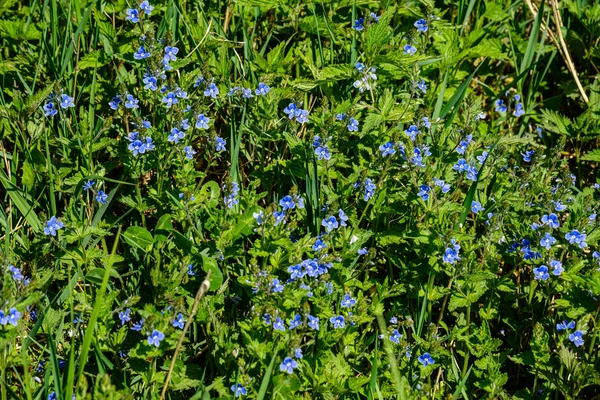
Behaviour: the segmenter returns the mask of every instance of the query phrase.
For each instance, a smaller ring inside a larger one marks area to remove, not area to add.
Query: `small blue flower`
[[[553,203],[555,206],[555,210],[559,212],[562,211],[564,211],[567,207],[561,203],[560,199],[559,201],[553,201]]]
[[[250,98],[255,97],[252,94],[252,90],[249,88],[243,88],[242,91],[242,97],[245,98]]]
[[[145,86],[143,87],[148,90],[155,91],[158,89],[157,83],[158,81],[156,77],[154,75],[150,74],[144,74],[143,82]],[[112,108],[115,109],[117,108]]]
[[[292,320],[289,321],[289,329],[291,330],[296,328],[302,324],[302,322],[300,314],[295,314]]]
[[[429,194],[431,190],[431,188],[427,185],[422,185],[418,188],[420,189],[417,195],[424,201],[427,201],[429,198]]]
[[[320,239],[317,239],[315,243],[312,247],[312,249],[314,252],[318,252],[323,250],[328,247],[328,245]]]
[[[427,367],[428,365],[432,365],[436,362],[435,361],[431,356],[429,353],[425,353],[418,357],[418,361],[425,367]]]
[[[340,220],[340,226],[347,226],[347,224],[346,222],[349,218],[344,212],[342,209],[338,209],[338,216]]]
[[[523,116],[525,113],[524,109],[523,108],[523,104],[520,102],[516,104],[516,107],[513,113],[514,116],[518,118],[519,117]],[[516,99],[516,96],[515,97]]]
[[[396,149],[395,151],[392,141],[388,142],[379,146],[379,151],[381,152],[381,156],[384,157],[389,156],[387,155],[392,155],[396,153]]]
[[[182,313],[179,313],[172,323],[172,326],[177,328],[182,329],[184,328],[185,321]]]
[[[365,190],[364,201],[368,201],[374,194],[375,192],[376,186],[369,177],[365,181]]]
[[[534,274],[534,278],[535,280],[539,280],[546,281],[549,277],[548,271],[548,267],[544,265],[540,265],[542,266],[533,269]]]
[[[296,359],[302,359],[303,357],[303,353],[301,349],[302,348],[297,348],[295,351],[295,355],[294,355]]]
[[[153,345],[158,348],[160,346],[160,342],[165,338],[165,335],[161,332],[155,329],[150,335],[149,335],[147,340],[150,345]]]
[[[194,270],[194,265],[192,264],[188,264],[188,268],[187,273],[189,276],[197,276],[197,275]]]
[[[583,332],[580,330],[578,330],[573,333],[569,335],[569,339],[576,347],[580,347],[583,346],[584,342],[583,337]]]
[[[561,274],[564,270],[563,266],[561,262],[557,260],[552,260],[551,262],[550,260],[550,265],[553,269],[552,273],[556,276],[560,276]]]
[[[349,132],[358,131],[359,122],[355,119],[354,118],[350,118],[347,128]]]
[[[205,80],[206,79],[202,76],[198,76],[193,86],[196,87],[200,86]]]
[[[108,196],[103,190],[99,190],[97,193],[96,198],[97,201],[102,204],[106,204],[107,202]]]
[[[407,55],[411,55],[415,54],[417,50],[416,47],[413,46],[409,44],[406,44],[403,49],[404,49],[404,54]]]
[[[331,156],[331,155],[327,146],[323,145],[325,146],[320,146],[316,148],[314,152],[318,159],[319,160],[325,159],[326,160],[330,160]]]
[[[152,55],[148,52],[146,52],[146,50],[144,46],[140,46],[137,51],[138,52],[134,53],[134,59],[138,60],[142,60],[150,57]]]
[[[139,7],[145,14],[150,15],[151,15],[151,13],[154,8],[154,7],[150,5],[150,4],[147,0],[143,0],[145,1],[142,1]]]
[[[498,99],[495,103],[496,109],[495,107],[495,111],[500,112],[506,112],[507,110],[507,108],[502,99]]]
[[[421,79],[416,85],[418,89],[422,91],[422,93],[426,93],[428,87],[424,79]],[[428,123],[428,120],[427,121]]]
[[[20,282],[24,280],[24,276],[19,268],[17,268],[13,265],[8,266],[8,270],[11,274],[12,279],[18,282]]]
[[[279,317],[278,316],[273,324],[273,329],[276,330],[285,331],[285,326],[283,320]]]
[[[47,236],[48,235],[56,236],[56,234],[58,230],[63,228],[64,224],[58,220],[55,216],[52,216],[47,222],[46,227],[44,227],[44,232]]]
[[[479,202],[475,201],[473,201],[471,205],[471,210],[473,213],[477,213],[480,211],[481,211],[485,210]]]
[[[402,338],[402,336],[397,329],[394,329],[391,336],[390,335],[390,340],[394,343],[398,344],[400,339]]]
[[[345,318],[341,315],[337,316],[332,316],[330,319],[330,321],[335,329],[341,329],[345,327]]]
[[[260,82],[257,89],[255,89],[255,94],[258,96],[266,96],[268,92],[269,94],[270,89],[271,88],[262,82]]]
[[[368,252],[367,248],[362,248],[358,250],[358,254],[360,255],[364,255],[368,254]]]
[[[339,225],[337,220],[334,215],[329,217],[325,219],[323,219],[321,225],[326,228],[326,230],[328,233],[335,229],[337,229]]]
[[[451,239],[452,245],[452,247],[445,248],[445,252],[443,258],[443,262],[446,263],[451,264],[455,264],[460,258],[459,251],[460,253],[460,245],[456,243],[455,238]]]
[[[556,214],[552,213],[548,215],[544,215],[541,220],[541,222],[545,224],[554,229],[559,228],[560,224],[558,220],[558,216]]]
[[[422,32],[427,32],[428,28],[427,21],[424,19],[418,19],[414,24],[415,28],[417,28],[417,31]]]
[[[522,153],[523,159],[523,161],[527,162],[531,162],[531,158],[533,155],[535,151],[533,150],[528,150],[524,153]]]
[[[301,110],[303,109],[300,110],[299,109],[296,117],[296,121],[302,124],[308,122],[308,117],[309,113],[308,110]]]
[[[53,102],[51,101],[47,103],[43,106],[44,113],[45,111],[45,116],[47,117],[56,115],[58,111],[57,110],[55,107]]]
[[[442,193],[446,193],[450,191],[451,187],[449,184],[445,183],[445,181],[437,179],[434,179],[434,184],[440,187],[441,187],[441,189]]]
[[[138,23],[139,21],[139,17],[138,19],[139,13],[140,12],[136,9],[127,9],[126,12],[127,15],[126,20],[127,20],[133,23]]]
[[[565,236],[566,240],[571,244],[578,244],[581,249],[585,249],[587,247],[587,243],[585,241],[587,237],[586,233],[581,233],[577,230],[571,230],[573,231],[567,233]]]
[[[197,120],[195,126],[198,129],[208,129],[208,124],[210,121],[210,119],[206,117],[202,114],[200,114],[199,116],[198,114]]]
[[[295,208],[295,204],[292,197],[289,195],[287,195],[281,199],[279,203],[279,204],[283,209],[284,211],[289,209],[293,209]]]
[[[65,94],[62,94],[61,97],[60,106],[64,109],[68,108],[69,107],[75,107],[74,100],[73,98]]]
[[[83,186],[83,190],[88,190],[92,188],[95,183],[95,181],[93,180],[88,180]]]
[[[217,98],[218,93],[219,95],[219,90],[217,86],[213,83],[210,83],[207,88],[204,92],[204,96],[207,97]]]
[[[279,279],[275,278],[276,279],[273,279],[271,286],[271,292],[274,293],[282,293],[285,287],[281,284]]]
[[[218,136],[216,136],[215,139],[215,150],[218,152],[222,152],[226,150],[226,140]]]
[[[416,139],[416,136],[420,133],[417,125],[410,125],[409,128],[404,131],[405,135],[409,137],[412,142],[413,140],[413,143]]]
[[[364,72],[362,71],[366,70],[366,66],[360,62],[356,62],[355,67],[356,68],[358,72]],[[340,115],[344,115],[342,114],[337,114]]]
[[[273,214],[275,218],[275,226],[279,225],[282,221],[284,221],[286,215],[285,211],[277,212],[277,211],[273,213]]]
[[[564,330],[573,329],[577,326],[576,325],[575,321],[567,322],[568,321],[563,321],[563,322],[556,325],[557,331],[559,331],[559,332]]]
[[[360,18],[356,20],[355,20],[353,25],[352,28],[357,31],[360,31],[364,29],[364,18]]]
[[[176,93],[170,92],[168,92],[162,99],[161,101],[166,104],[167,108],[171,108],[172,105],[180,103],[175,94]]]
[[[130,315],[131,311],[128,307],[123,313],[123,311],[119,312],[119,314],[118,316],[122,324],[123,325],[131,320],[131,316]]]
[[[144,319],[142,319],[138,322],[133,324],[133,327],[132,325],[131,330],[137,331],[141,331],[143,327]]]
[[[190,146],[186,146],[185,148],[184,146],[185,157],[188,159],[193,159],[193,157],[196,153],[196,151]]]
[[[379,16],[377,16],[377,14],[373,12],[372,13],[371,11],[370,16],[374,21],[375,22],[379,22]]]
[[[177,55],[179,50],[177,47],[167,46],[165,48],[165,54],[163,58],[163,62],[167,63],[171,61],[176,61],[177,59],[176,55]]]
[[[236,398],[243,395],[247,395],[247,389],[242,385],[238,383],[237,383],[233,385],[232,384],[231,389],[234,394],[235,399]]]
[[[308,321],[308,325],[311,329],[319,331],[319,319],[320,318],[309,315],[307,316],[309,323]]]
[[[282,363],[280,365],[280,371],[287,372],[288,374],[292,374],[294,369],[298,367],[298,363],[290,357],[286,357]]]
[[[483,151],[482,154],[476,157],[479,163],[479,164],[483,165],[483,164],[486,160],[488,156],[488,152],[487,151]]]
[[[171,133],[168,136],[167,140],[174,143],[178,144],[180,139],[181,140],[182,139],[186,136],[185,135],[184,131],[179,130],[179,129],[175,127],[171,129]]]
[[[548,233],[545,233],[545,236],[540,239],[540,245],[548,250],[550,250],[551,246],[555,243],[556,243],[556,239]]]
[[[345,294],[341,302],[341,307],[348,308],[350,308],[356,305],[356,299],[355,299],[350,296],[351,295]]]
[[[397,324],[398,322],[397,317],[393,316],[394,317],[391,317],[389,322],[392,324]]]
[[[139,108],[139,100],[135,99],[132,94],[127,94],[126,97],[125,108],[130,109],[135,109]]]
[[[253,217],[254,217],[258,225],[262,225],[264,221],[264,212],[265,211],[261,210],[258,212],[253,213]]]

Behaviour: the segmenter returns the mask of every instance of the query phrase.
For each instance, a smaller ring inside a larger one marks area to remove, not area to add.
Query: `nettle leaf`
[[[582,160],[597,162],[600,162],[600,149],[596,149],[594,150],[589,152],[582,156]]]
[[[79,61],[78,66],[80,70],[84,70],[88,68],[97,68],[101,67],[105,65],[109,62],[109,58],[107,56],[105,51],[96,50],[91,52],[84,55]]]
[[[473,282],[471,291],[467,292],[463,287],[463,290],[454,292],[454,293],[451,297],[448,309],[451,311],[461,308],[467,307],[479,300],[480,297],[486,292],[487,288],[487,282],[483,281]]]
[[[124,240],[130,245],[143,251],[148,251],[154,240],[152,235],[149,231],[142,227],[137,226],[129,227],[123,235]]]

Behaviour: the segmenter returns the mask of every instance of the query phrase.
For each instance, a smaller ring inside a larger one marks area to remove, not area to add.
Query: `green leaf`
[[[207,256],[203,254],[201,255],[203,262],[203,270],[206,272],[211,271],[211,275],[209,280],[210,284],[210,290],[214,291],[218,290],[221,286],[223,282],[223,275],[218,266],[217,261],[213,258]]]
[[[143,251],[147,251],[152,244],[154,240],[152,235],[149,231],[142,227],[136,226],[131,226],[127,230],[123,235],[125,241],[130,245],[139,249]]]

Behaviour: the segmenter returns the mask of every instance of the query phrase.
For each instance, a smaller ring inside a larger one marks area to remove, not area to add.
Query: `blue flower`
[[[410,140],[414,142],[416,140],[416,136],[420,133],[417,125],[410,125],[409,128],[404,131],[405,135],[407,135],[410,139]]]
[[[308,110],[301,110],[303,109],[300,110],[299,109],[296,117],[296,121],[302,124],[308,122],[308,117],[309,113]]]
[[[398,317],[395,316],[391,317],[389,322],[392,324],[397,324],[398,322],[397,318]]]
[[[356,20],[355,20],[353,25],[352,28],[357,31],[360,31],[364,29],[364,18],[360,18]]]
[[[375,192],[376,186],[369,177],[365,181],[365,190],[364,201],[368,201],[374,194]]]
[[[567,207],[561,203],[560,199],[559,201],[553,201],[553,203],[555,206],[555,210],[559,212],[562,211],[564,211]]]
[[[178,327],[176,328],[183,329],[184,327],[185,321],[183,316],[182,313],[179,313],[175,319],[173,320],[172,325],[174,327]]]
[[[421,90],[424,95],[426,92],[428,87],[424,79],[422,79],[418,82],[417,83],[417,88]],[[428,119],[427,122],[429,122]],[[425,117],[424,119],[426,119]]]
[[[48,395],[47,400],[57,400],[57,396],[55,392],[52,392]]]
[[[150,345],[153,345],[158,348],[160,346],[160,342],[165,338],[165,335],[161,332],[155,329],[150,335],[149,335],[147,340]]]
[[[375,22],[379,22],[379,16],[377,16],[377,14],[373,12],[372,13],[371,11],[370,16],[374,21]]]
[[[258,96],[265,96],[270,91],[270,87],[265,84],[262,82],[260,82],[257,89],[255,89],[255,94]]]
[[[563,322],[556,325],[557,331],[559,331],[559,332],[564,330],[573,329],[577,326],[576,325],[575,321],[572,321],[567,323],[567,321],[563,321]]]
[[[353,307],[356,303],[356,299],[352,298],[350,295],[346,294],[345,294],[341,302],[341,307],[348,308],[349,308]]]
[[[194,265],[192,264],[188,264],[188,269],[187,274],[190,276],[197,276],[197,275],[194,270]]]
[[[325,146],[320,146],[315,149],[314,153],[315,153],[316,156],[317,154],[318,160],[326,159],[324,160],[330,160],[331,156],[331,155],[327,146],[323,145]]]
[[[264,216],[264,212],[265,211],[261,210],[258,212],[253,213],[253,217],[254,217],[258,225],[262,225],[264,221],[263,220]]]
[[[289,195],[287,195],[281,199],[279,203],[279,204],[283,209],[284,211],[289,209],[293,209],[295,208],[295,204],[291,196]]]
[[[311,316],[310,313],[307,317],[309,322],[308,321],[308,325],[311,329],[319,331],[319,318],[317,317]]]
[[[358,131],[359,122],[355,119],[354,118],[350,118],[347,128],[349,132]]]
[[[280,365],[280,371],[287,372],[288,374],[292,374],[294,369],[298,367],[298,363],[290,357],[286,357],[282,363]]]
[[[358,72],[363,72],[366,68],[366,66],[360,62],[356,62],[355,67],[356,68]],[[342,114],[337,114],[340,115],[344,115]]]
[[[364,255],[368,254],[368,252],[367,248],[362,248],[358,250],[358,254],[360,255]]]
[[[549,226],[554,229],[559,228],[560,225],[558,219],[557,215],[553,213],[552,213],[548,215],[544,215],[541,220],[542,222],[543,223]]]
[[[233,391],[234,393],[234,397],[236,398],[243,395],[247,395],[247,389],[242,385],[238,383],[237,383],[231,386],[232,393]]]
[[[205,114],[200,114],[199,116],[198,114],[197,120],[195,126],[198,129],[208,129],[208,124],[210,121],[210,119],[205,116],[203,115]]]
[[[297,348],[295,351],[295,355],[294,355],[296,359],[301,359],[303,358],[303,354],[301,348]]]
[[[295,314],[292,320],[289,321],[289,329],[291,330],[296,328],[302,324],[302,322],[300,314]]]
[[[330,319],[330,321],[335,329],[340,329],[345,327],[345,318],[341,315],[337,316],[332,316]]]
[[[340,220],[340,226],[347,226],[347,224],[346,222],[349,218],[344,212],[342,209],[338,209],[338,216]]]
[[[468,165],[466,172],[467,172],[467,179],[474,181],[476,181],[478,176],[478,169],[471,165]]]
[[[388,142],[379,146],[379,151],[381,152],[381,156],[384,157],[390,155],[392,155],[396,153],[396,149],[395,151],[392,141]]]
[[[126,97],[125,108],[130,109],[135,109],[139,108],[139,100],[135,99],[132,94],[127,94]]]
[[[209,97],[216,98],[219,93],[219,89],[218,88],[214,83],[210,83],[207,87],[207,89],[205,89],[204,94],[205,97]]]
[[[540,245],[548,250],[550,250],[551,246],[555,243],[556,243],[556,239],[548,233],[545,233],[545,236],[540,239]]]
[[[427,367],[428,365],[432,365],[436,362],[435,361],[431,356],[429,353],[425,353],[418,357],[418,361],[425,367]]]
[[[583,346],[584,342],[583,337],[583,332],[580,330],[578,330],[573,333],[569,335],[569,339],[576,347],[580,347]]]
[[[411,55],[415,54],[417,50],[416,47],[413,46],[409,44],[406,44],[403,49],[404,49],[404,54],[407,55]]]
[[[215,139],[215,149],[217,152],[221,152],[226,150],[226,140],[218,136],[216,136]]]
[[[480,211],[485,210],[479,202],[475,201],[473,201],[471,205],[471,210],[473,213],[477,213]]]
[[[328,247],[327,244],[320,239],[317,239],[315,243],[312,247],[312,249],[314,252],[318,252],[323,250]]]
[[[281,284],[279,279],[275,278],[276,279],[273,279],[271,286],[271,292],[274,293],[282,293],[285,287]]]
[[[548,271],[548,267],[544,265],[540,265],[542,266],[533,269],[534,274],[534,278],[535,280],[539,280],[546,281],[549,277]]]
[[[446,193],[450,191],[451,187],[450,185],[445,183],[445,181],[437,179],[434,179],[434,184],[440,187],[441,187],[441,189],[442,193]]]
[[[587,243],[585,241],[587,237],[586,233],[581,233],[577,230],[571,230],[573,231],[569,232],[565,235],[566,240],[571,244],[578,244],[580,248],[584,249],[585,248],[587,247]]]
[[[154,75],[147,73],[145,73],[143,78],[144,88],[148,90],[155,91],[158,89],[157,83],[157,79]]]
[[[278,224],[285,220],[284,219],[286,215],[285,211],[277,212],[277,211],[273,213],[273,214],[275,218],[275,226],[280,225]]]
[[[188,159],[193,159],[193,157],[196,153],[196,151],[190,146],[186,146],[185,148],[184,146],[185,157]]]
[[[95,183],[95,181],[93,180],[88,180],[83,186],[83,190],[88,190],[92,188]]]
[[[557,260],[552,260],[551,262],[550,260],[550,265],[553,269],[552,273],[556,276],[560,276],[564,269],[561,262]]]
[[[273,324],[273,329],[276,330],[285,331],[285,326],[283,320],[279,317],[278,316]]]
[[[430,118],[424,117],[422,119],[422,125],[429,129],[430,127],[431,129],[431,123],[429,119]]]
[[[525,111],[524,111],[522,102],[518,102],[516,105],[516,107],[513,113],[514,116],[518,118],[525,114]],[[516,99],[516,96],[515,97]]]
[[[171,108],[172,105],[180,103],[175,94],[176,93],[170,92],[168,92],[162,99],[161,101],[166,104],[167,108]]]
[[[443,262],[450,264],[455,264],[461,258],[459,254],[460,250],[460,245],[456,243],[455,238],[451,239],[452,247],[450,247],[446,248],[443,258]]]
[[[417,195],[424,201],[428,200],[429,199],[429,195],[431,188],[427,185],[422,185],[418,188],[420,189]]]
[[[507,110],[507,108],[505,104],[504,106],[504,102],[502,99],[498,99],[495,103],[496,109],[495,107],[495,111],[500,112],[506,112]]]
[[[57,110],[54,105],[54,103],[50,101],[43,106],[43,110],[45,111],[45,116],[47,117],[56,115],[58,111]]]
[[[330,216],[329,218],[323,219],[321,225],[326,228],[327,233],[333,231],[331,230],[337,229],[339,225],[335,216]]]
[[[96,198],[97,201],[102,204],[106,204],[107,202],[108,196],[103,190],[99,190],[97,193]]]
[[[154,7],[150,5],[150,4],[147,0],[143,0],[145,1],[142,1],[139,7],[145,14],[150,15],[151,15],[151,13],[154,8]]]
[[[394,343],[398,344],[400,339],[402,338],[402,336],[397,329],[394,329],[391,336],[390,335],[390,340]]]
[[[242,97],[245,98],[250,98],[255,97],[252,94],[252,90],[249,88],[243,88],[242,91]]]
[[[123,311],[119,312],[119,314],[118,316],[122,324],[123,325],[131,320],[131,316],[130,315],[131,311],[128,307],[123,313]]]
[[[198,76],[193,86],[193,87],[197,87],[201,85],[205,80],[206,79],[202,76]]]
[[[138,23],[139,21],[139,17],[138,19],[139,13],[140,12],[136,9],[127,9],[126,12],[127,15],[126,20],[127,20],[133,23]]]
[[[171,61],[176,61],[177,59],[176,55],[177,55],[179,50],[177,47],[167,46],[165,48],[165,54],[163,58],[163,62],[167,63]]]
[[[47,236],[48,235],[56,236],[56,234],[58,230],[63,228],[64,224],[58,220],[55,216],[52,216],[47,222],[45,227],[44,228],[44,232]]]
[[[175,95],[179,98],[183,99],[187,99],[188,97],[188,96],[187,92],[186,92],[179,87],[177,87],[175,91]]]
[[[289,119],[294,119],[297,115],[297,113],[299,110],[296,105],[295,103],[291,103],[284,109],[284,113],[287,114]]]
[[[533,150],[528,150],[524,153],[522,153],[523,159],[523,161],[527,162],[531,162],[531,158],[535,151]]]
[[[143,327],[144,319],[142,319],[138,322],[133,324],[133,327],[132,325],[131,330],[137,331],[141,331]]]
[[[24,277],[20,269],[15,267],[14,265],[10,265],[8,268],[8,269],[11,274],[12,279],[18,282],[19,282],[23,281]]]
[[[134,53],[134,59],[138,60],[142,60],[150,57],[152,55],[148,52],[146,52],[146,50],[144,46],[140,46],[137,51],[138,52]]]
[[[61,97],[60,106],[64,109],[68,108],[69,107],[75,107],[73,98],[65,94],[62,94]]]
[[[417,29],[417,31],[422,32],[427,32],[428,28],[427,21],[424,19],[418,19],[414,24],[414,25]]]

